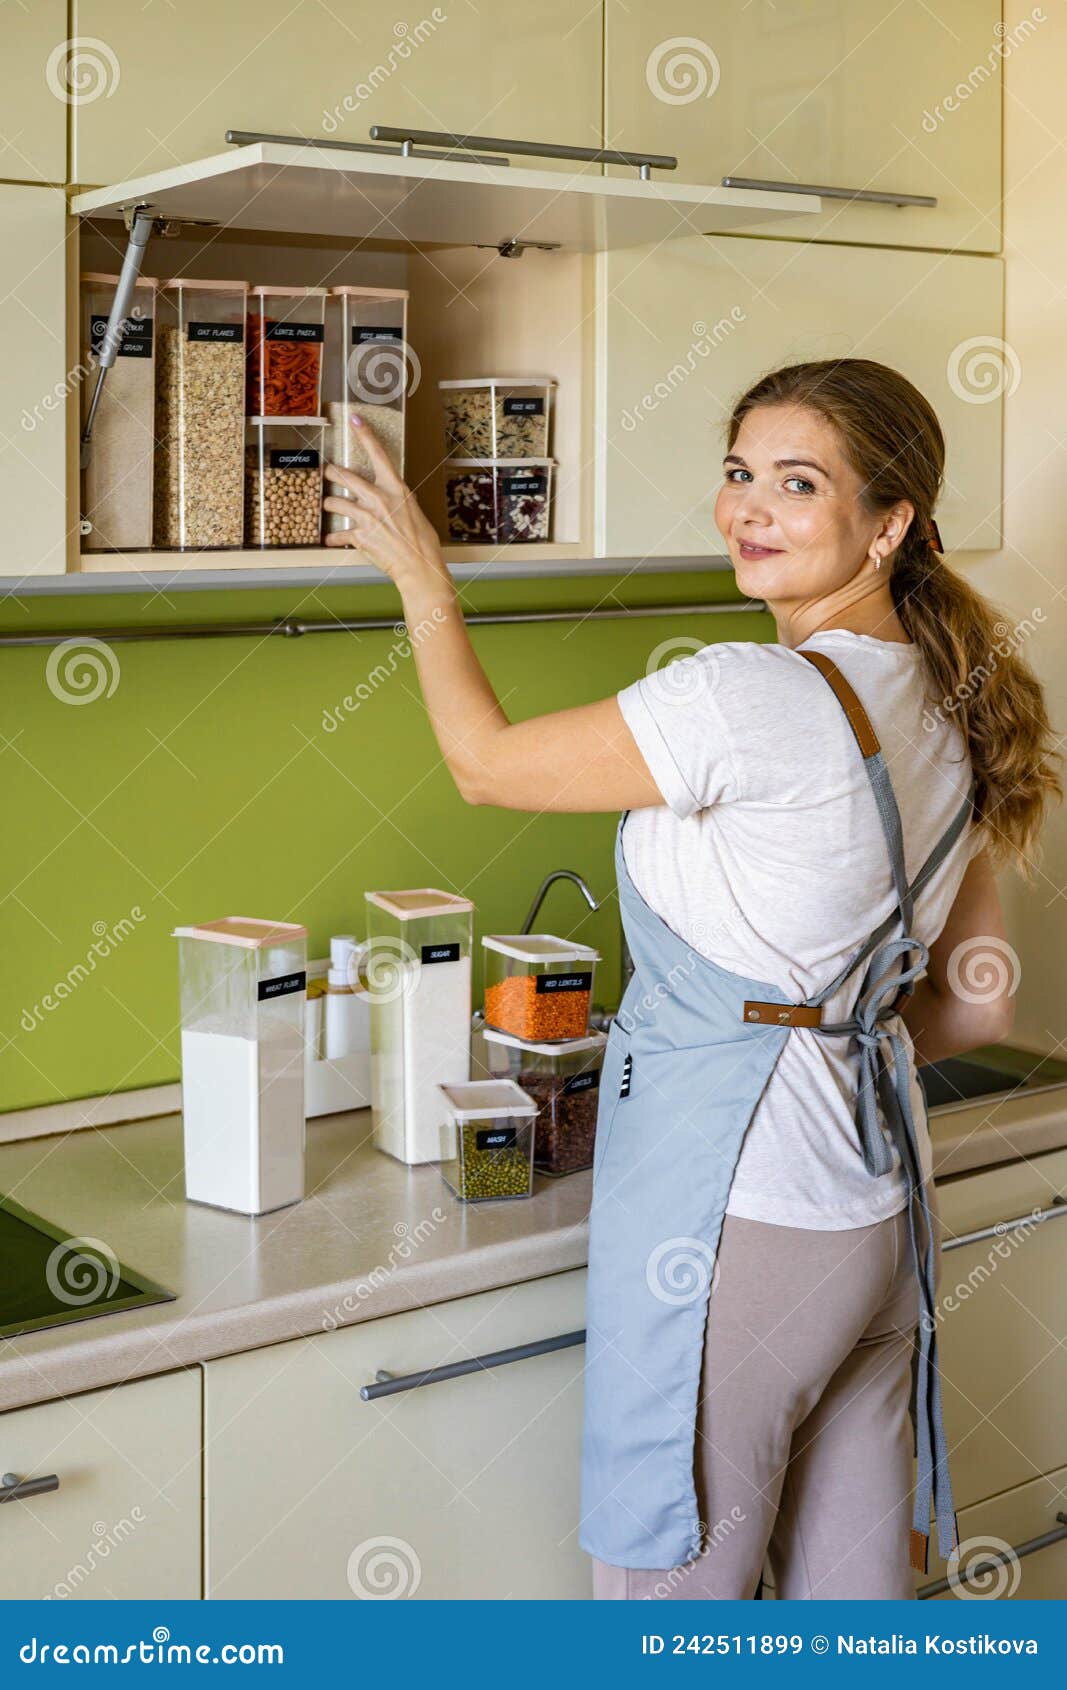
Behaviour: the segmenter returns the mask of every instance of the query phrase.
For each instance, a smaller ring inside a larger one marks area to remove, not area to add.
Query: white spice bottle
[[[470,1079],[471,962],[473,907],[471,900],[429,887],[409,890],[368,892],[368,947],[363,973],[370,1001],[372,1124],[374,1145],[409,1166],[454,1156],[454,1129],[439,1087]]]

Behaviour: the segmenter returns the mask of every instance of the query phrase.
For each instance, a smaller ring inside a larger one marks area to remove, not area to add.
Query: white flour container
[[[179,942],[183,1119],[186,1199],[250,1215],[260,1215],[300,1201],[305,1193],[304,1031],[307,929],[298,925],[235,916],[173,931]]]

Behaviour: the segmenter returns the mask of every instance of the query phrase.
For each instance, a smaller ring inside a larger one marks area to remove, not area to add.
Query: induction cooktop
[[[104,1241],[76,1237],[16,1204],[12,1199],[0,1196],[0,1340],[131,1308],[174,1300],[174,1294],[121,1264]]]

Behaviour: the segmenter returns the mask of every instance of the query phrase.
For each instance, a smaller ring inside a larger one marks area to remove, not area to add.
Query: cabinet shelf
[[[210,220],[226,228],[423,245],[497,245],[510,239],[557,244],[568,251],[597,252],[696,234],[744,229],[776,219],[799,225],[823,209],[818,196],[678,183],[666,178],[647,180],[389,156],[329,153],[274,143],[255,143],[122,184],[74,194],[69,208],[76,217],[117,218],[131,205],[146,204],[166,218]]]

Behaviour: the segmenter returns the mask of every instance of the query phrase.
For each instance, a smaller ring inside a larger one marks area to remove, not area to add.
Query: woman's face
[[[860,479],[845,457],[836,428],[819,413],[799,405],[759,406],[745,417],[733,447],[724,460],[724,482],[716,501],[714,519],[726,542],[741,591],[753,597],[773,601],[821,598],[847,583],[864,564],[877,536],[883,554],[897,546],[907,523],[865,512],[860,505]]]

